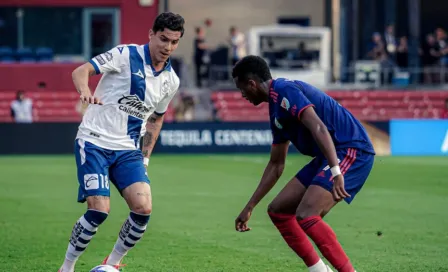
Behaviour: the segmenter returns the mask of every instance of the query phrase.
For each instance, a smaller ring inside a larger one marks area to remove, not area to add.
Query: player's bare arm
[[[83,104],[97,104],[102,105],[102,102],[97,98],[92,96],[91,90],[88,85],[89,77],[96,74],[93,65],[89,63],[85,63],[75,69],[72,73],[72,78],[76,89],[80,95],[80,99]]]
[[[275,185],[282,174],[284,169],[286,156],[288,151],[289,141],[284,143],[273,145],[271,149],[271,154],[270,159],[265,169],[264,173],[258,186],[256,190],[247,204],[243,210],[237,218],[235,222],[235,226],[236,230],[242,232],[248,231],[251,229],[247,226],[247,222],[251,215],[252,211],[255,207],[273,187]]]
[[[143,145],[142,150],[144,158],[144,162],[145,166],[147,166],[149,161],[149,158],[152,153],[154,147],[161,130],[163,123],[163,119],[164,119],[163,115],[159,115],[155,113],[153,113],[148,119],[146,126],[146,132],[143,137]]]
[[[345,191],[344,184],[344,179],[342,174],[340,170],[335,146],[326,126],[318,116],[311,106],[303,111],[300,117],[300,121],[309,129],[312,135],[329,164],[331,170],[334,177],[333,195],[335,200],[339,201],[345,198],[351,196]]]

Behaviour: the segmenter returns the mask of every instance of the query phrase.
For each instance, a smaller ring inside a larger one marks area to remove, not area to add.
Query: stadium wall
[[[121,43],[131,43],[142,44],[148,42],[148,38],[149,30],[159,10],[159,0],[153,0],[153,4],[147,7],[143,7],[140,5],[138,0],[2,0],[0,2],[0,6],[27,7],[90,7],[119,7],[121,12],[121,29],[120,31]]]
[[[268,153],[272,142],[271,132],[268,123],[258,122],[254,123],[236,122],[194,122],[190,123],[165,123],[155,148],[155,153],[167,153],[180,154],[184,153],[195,154],[240,153]],[[448,120],[406,120],[393,120],[387,125],[381,122],[383,127],[390,126],[390,135],[383,130],[372,130],[373,124],[365,124],[378,155],[401,155],[416,156],[433,155],[437,156],[448,155]],[[24,124],[2,123],[0,127],[0,154],[72,154],[74,142],[78,127],[78,123],[44,123]],[[290,152],[298,152],[291,145]]]

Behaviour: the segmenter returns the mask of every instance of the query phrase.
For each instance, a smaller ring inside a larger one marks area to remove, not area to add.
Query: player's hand
[[[335,176],[333,180],[334,182],[332,193],[334,198],[336,201],[340,201],[345,198],[350,197],[352,197],[346,192],[345,187],[344,178],[342,174],[338,174],[340,175]]]
[[[249,231],[252,229],[247,226],[247,222],[249,221],[252,212],[251,209],[245,208],[236,219],[235,222],[235,227],[236,231],[243,232]]]
[[[92,104],[103,105],[99,98],[93,96],[89,93],[81,93],[80,98],[81,103],[84,104]]]

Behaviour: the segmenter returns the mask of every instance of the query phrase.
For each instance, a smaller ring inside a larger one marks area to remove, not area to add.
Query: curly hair
[[[272,79],[271,73],[267,63],[264,59],[258,56],[250,55],[243,58],[235,64],[234,68],[233,66],[232,77],[234,78],[238,77],[238,80],[242,81],[246,81],[250,78],[255,77],[262,82]]]
[[[183,17],[181,15],[172,13],[173,12],[165,12],[158,15],[155,20],[152,29],[154,33],[157,33],[158,31],[162,31],[166,28],[172,31],[177,31],[181,32],[181,37],[183,37],[184,31],[184,25],[185,21]]]

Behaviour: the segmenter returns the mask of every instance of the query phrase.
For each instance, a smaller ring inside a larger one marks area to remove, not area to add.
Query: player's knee
[[[303,204],[301,203],[298,208],[296,212],[296,217],[298,221],[299,221],[312,216],[319,216],[321,213],[321,211],[312,205],[307,204]]]
[[[272,202],[268,205],[267,212],[270,213],[279,213],[281,212],[278,208],[276,204],[273,202]]]
[[[108,214],[110,211],[110,201],[109,197],[103,196],[90,196],[88,197],[87,198],[87,205],[89,210],[94,210],[102,212]]]
[[[152,207],[151,203],[144,203],[136,205],[135,206],[131,208],[132,212],[139,214],[141,214],[148,215],[152,213]]]

